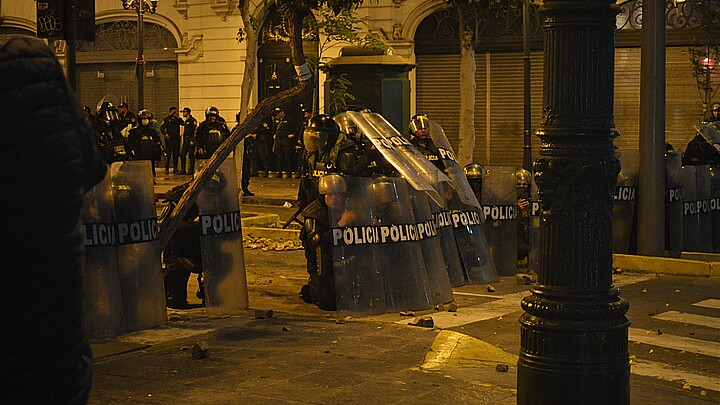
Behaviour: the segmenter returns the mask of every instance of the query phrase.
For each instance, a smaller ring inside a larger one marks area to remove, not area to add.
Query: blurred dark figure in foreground
[[[0,374],[0,404],[86,404],[91,384],[91,354],[85,327],[83,277],[84,258],[83,235],[79,221],[83,205],[83,194],[103,179],[107,168],[95,147],[94,134],[79,103],[65,78],[61,67],[50,49],[40,40],[28,37],[15,37],[0,48],[0,77],[9,78],[0,84],[0,108],[15,119],[6,121],[1,130],[0,166],[4,175],[0,181],[0,188],[6,193],[0,206],[6,214],[3,226],[3,240],[0,246],[3,280],[0,284],[3,312],[0,330],[0,356],[2,363]],[[27,161],[30,151],[34,157],[32,164]]]

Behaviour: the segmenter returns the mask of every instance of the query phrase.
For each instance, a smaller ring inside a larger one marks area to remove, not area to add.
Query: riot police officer
[[[442,161],[439,150],[435,145],[430,135],[429,117],[425,114],[416,114],[411,119],[409,126],[411,137],[410,142],[424,155],[426,159],[433,163],[436,167],[442,171],[445,171],[445,166]]]
[[[138,114],[139,122],[138,126],[130,130],[128,138],[128,142],[133,152],[135,160],[151,160],[152,173],[155,177],[155,162],[161,159],[163,152],[163,148],[161,140],[159,130],[149,123],[152,116],[149,110],[143,109]]]
[[[197,157],[201,159],[209,159],[223,141],[230,136],[230,132],[224,120],[220,117],[218,108],[211,106],[206,109],[205,114],[206,119],[198,125],[195,136],[197,152],[196,153]]]
[[[332,245],[328,215],[328,208],[335,208],[344,202],[343,195],[346,190],[346,182],[340,174],[328,174],[318,180],[317,189],[319,197],[309,204],[302,212],[304,223],[300,236],[305,252],[309,277],[308,284],[302,287],[300,295],[305,302],[312,303],[324,310],[332,311],[336,310],[336,305],[333,266]]]
[[[328,115],[322,114],[312,118],[303,135],[306,152],[298,194],[298,199],[301,209],[309,204],[319,197],[317,186],[319,178],[330,172],[337,172],[336,162],[339,150],[345,139],[334,119]]]
[[[465,166],[464,171],[466,177],[478,201],[482,204],[482,194],[483,180],[482,176],[483,172],[483,166],[477,163],[472,163]]]
[[[109,164],[113,162],[128,160],[132,158],[132,152],[127,144],[127,140],[120,133],[120,125],[118,111],[110,102],[104,100],[101,104],[96,113],[96,125],[98,146],[105,162]]]

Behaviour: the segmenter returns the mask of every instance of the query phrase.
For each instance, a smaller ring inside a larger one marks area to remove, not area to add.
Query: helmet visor
[[[426,116],[418,116],[411,120],[409,127],[410,126],[411,131],[416,132],[423,129],[428,129],[429,131],[429,118]]]
[[[303,138],[304,145],[306,150],[311,151],[318,151],[322,149],[325,145],[327,141],[327,133],[324,131],[320,131],[310,128],[304,129]]]
[[[341,113],[334,118],[338,124],[341,131],[352,138],[354,138],[357,133],[357,127],[350,117],[345,113]]]

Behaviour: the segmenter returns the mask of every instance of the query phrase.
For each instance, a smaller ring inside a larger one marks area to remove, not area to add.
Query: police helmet
[[[214,106],[209,106],[205,111],[205,115],[206,119],[208,119],[212,116],[215,116],[217,119],[219,116],[219,110]]]
[[[152,118],[152,113],[147,109],[143,109],[138,112],[138,118],[143,119],[148,119]]]
[[[311,118],[309,125],[304,131],[303,138],[306,150],[311,151],[318,151],[324,148],[328,145],[333,145],[339,136],[340,129],[337,123],[332,117],[326,114],[320,114]]]
[[[385,176],[380,176],[373,179],[371,186],[372,195],[374,199],[377,203],[381,205],[385,205],[396,199],[396,194],[395,185],[390,179]]]
[[[354,121],[350,117],[347,113],[340,113],[333,118],[338,124],[340,131],[347,135],[350,139],[357,140],[358,129]]]
[[[318,182],[318,192],[323,195],[330,194],[337,194],[344,193],[347,188],[345,179],[341,175],[337,174],[328,174],[321,177]]]
[[[529,188],[531,184],[531,174],[528,170],[520,168],[521,169],[517,169],[516,174],[516,181],[517,187],[527,187]]]
[[[425,114],[415,114],[411,119],[409,126],[410,131],[415,134],[420,130],[425,129],[429,130],[429,117]]]
[[[465,175],[468,179],[475,179],[482,178],[483,171],[483,167],[480,164],[476,163],[472,163],[467,165],[466,165],[464,169]]]
[[[96,113],[97,115],[97,119],[103,121],[110,122],[114,122],[119,119],[117,107],[116,109],[111,102],[107,101],[103,101],[98,109]]]

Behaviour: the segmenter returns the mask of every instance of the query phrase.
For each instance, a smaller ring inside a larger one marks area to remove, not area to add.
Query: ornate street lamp
[[[138,86],[138,111],[144,107],[144,88],[145,62],[143,52],[143,15],[147,12],[154,14],[157,8],[158,0],[121,0],[124,10],[134,9],[137,14],[137,49],[136,70],[136,74]]]

